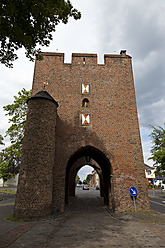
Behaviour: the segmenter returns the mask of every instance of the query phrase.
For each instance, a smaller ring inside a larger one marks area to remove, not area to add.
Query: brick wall
[[[46,90],[57,101],[59,105],[57,113],[55,152],[55,160],[53,176],[53,182],[54,186],[53,193],[53,201],[52,206],[54,210],[64,210],[66,187],[66,175],[67,167],[71,157],[83,148],[88,147],[93,147],[109,161],[110,165],[110,175],[103,175],[103,178],[107,178],[104,188],[111,198],[110,203],[115,211],[133,209],[133,203],[129,193],[129,187],[134,186],[138,189],[137,204],[137,209],[149,209],[149,203],[147,195],[145,175],[144,174],[144,166],[137,113],[131,57],[127,55],[124,50],[120,55],[104,55],[104,64],[97,64],[97,54],[72,54],[72,63],[64,63],[64,54],[58,53],[41,53],[43,60],[36,61],[32,91],[32,96],[43,88],[43,82],[47,83]],[[82,114],[90,113],[90,125],[82,126]],[[89,84],[89,94],[82,95],[82,84]],[[88,98],[88,107],[82,107],[83,98]],[[110,188],[106,190],[106,185],[109,185],[107,181],[111,179]],[[100,161],[100,166],[107,167],[109,163],[102,165]]]

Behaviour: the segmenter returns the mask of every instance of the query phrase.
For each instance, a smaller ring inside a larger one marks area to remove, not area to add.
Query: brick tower
[[[55,132],[57,112],[57,107],[58,105],[54,99],[44,90],[42,90],[28,100],[28,108],[26,124],[25,130],[24,141],[21,163],[21,166],[19,174],[19,181],[17,191],[14,214],[17,217],[26,218],[43,216],[51,214],[52,209],[53,173],[54,163],[55,141]]]
[[[42,60],[36,60],[32,92],[33,97],[29,101],[28,107],[30,112],[33,113],[33,117],[28,123],[28,115],[26,126],[21,169],[15,208],[15,215],[21,217],[27,217],[44,216],[58,210],[63,211],[65,205],[68,201],[70,196],[75,196],[75,178],[79,169],[85,165],[89,165],[93,167],[99,175],[100,179],[101,194],[104,198],[104,202],[114,211],[132,210],[134,208],[132,199],[129,192],[130,186],[136,186],[138,193],[136,199],[137,210],[145,210],[149,209],[149,203],[147,193],[143,159],[136,106],[136,102],[132,69],[132,58],[126,54],[126,51],[121,51],[120,55],[104,55],[104,64],[97,64],[97,54],[72,54],[72,63],[64,63],[64,54],[60,53],[41,53]],[[36,175],[32,176],[37,170],[41,172],[37,174],[38,182],[42,187],[34,197],[33,201],[30,200],[30,189],[36,185]],[[52,100],[45,98],[36,98],[37,94],[43,94],[42,88],[45,81],[47,85],[44,94],[48,94]],[[29,194],[27,210],[25,197],[22,197],[23,192]],[[29,147],[37,142],[37,157],[35,148]],[[27,180],[30,186],[26,188]],[[47,199],[49,203],[46,209],[46,203]],[[30,166],[29,174],[26,172]],[[38,115],[41,117],[38,122]],[[31,131],[27,131],[29,127]]]

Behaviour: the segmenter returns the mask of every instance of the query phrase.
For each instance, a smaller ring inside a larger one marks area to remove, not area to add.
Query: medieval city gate
[[[104,55],[104,64],[97,64],[97,54],[72,54],[72,63],[64,63],[64,54],[60,53],[41,53],[43,60],[36,60],[35,67],[32,91],[32,96],[28,101],[28,109],[24,140],[22,158],[14,213],[16,217],[27,218],[31,217],[46,216],[57,210],[63,211],[69,195],[75,196],[75,177],[78,171],[83,165],[88,164],[95,168],[100,177],[101,187],[101,194],[104,198],[104,202],[110,206],[114,211],[128,210],[133,209],[133,203],[129,193],[129,188],[134,185],[138,191],[136,202],[138,210],[149,209],[144,168],[136,105],[131,57],[126,55],[126,51],[121,51],[120,55]],[[46,87],[43,89],[44,82]]]
[[[104,198],[104,203],[107,205],[113,206],[113,202],[111,194],[110,196],[111,190],[111,184],[110,186],[111,180],[111,166],[109,161],[102,152],[101,152],[93,147],[87,146],[82,148],[78,151],[69,159],[67,168],[66,173],[65,189],[66,188],[65,202],[68,203],[68,195],[71,196],[75,196],[75,178],[80,168],[87,164],[94,168],[97,172],[98,173],[100,178],[101,194]]]

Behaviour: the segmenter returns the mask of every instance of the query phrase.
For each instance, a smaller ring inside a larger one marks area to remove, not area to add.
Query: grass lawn
[[[12,194],[16,194],[16,191],[12,190],[0,190],[0,193]]]

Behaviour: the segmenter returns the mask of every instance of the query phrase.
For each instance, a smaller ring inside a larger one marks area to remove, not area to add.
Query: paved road
[[[165,194],[164,190],[163,192],[156,190],[152,191],[154,190],[149,190],[148,192],[150,203],[150,205],[151,209],[161,213],[165,214]]]
[[[152,191],[154,190],[148,190],[148,195],[149,197],[151,210],[153,210],[163,214],[165,214],[165,191],[156,190]],[[76,191],[77,194],[80,195],[89,196],[89,195],[93,196],[92,195],[98,196],[100,195],[100,191],[98,190],[96,190],[92,188],[89,191],[89,192],[85,190],[81,190],[81,188],[77,188]]]
[[[33,224],[30,229],[8,246],[10,248],[18,248],[22,247],[27,248],[75,248],[110,248],[108,247],[139,248],[152,247],[156,248],[165,247],[165,227],[160,225],[154,229],[154,226],[150,224],[141,224],[137,222],[120,220],[111,216],[101,202],[101,198],[98,199],[99,191],[92,189],[88,191],[84,191],[81,189],[76,189],[76,197],[70,206],[66,214],[58,218],[54,218],[46,219]]]
[[[15,222],[8,222],[4,220],[5,217],[9,217],[13,212],[14,208],[15,195],[3,194],[0,193],[0,197],[4,200],[0,201],[0,236],[9,231],[10,230],[11,230],[19,225],[19,223]],[[0,246],[1,248],[1,244]]]
[[[126,221],[115,218],[111,216],[102,203],[102,199],[98,196],[100,192],[94,189],[90,189],[89,191],[78,188],[76,190],[76,198],[72,199],[70,206],[67,212],[63,215],[44,219],[37,222],[23,223],[15,223],[9,222],[10,228],[9,232],[7,233],[3,230],[2,235],[0,238],[0,247],[19,248],[23,247],[26,248],[72,248],[76,247],[83,248],[91,248],[128,247],[137,248],[152,247],[156,248],[161,247],[165,247],[165,225],[157,225],[149,223],[142,223],[131,221]],[[4,210],[4,206],[1,205],[0,211]],[[5,229],[6,225],[1,221],[0,221],[4,226]],[[6,208],[13,207],[8,205]]]

